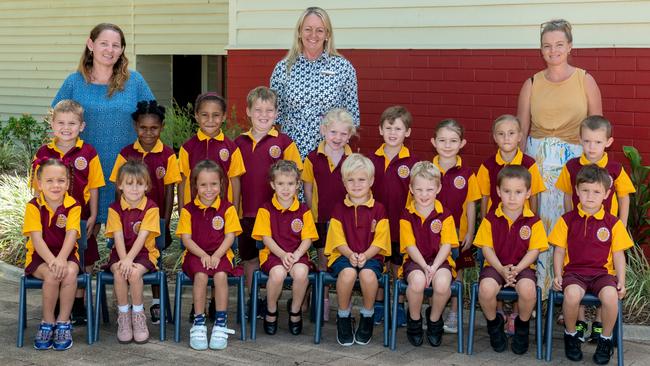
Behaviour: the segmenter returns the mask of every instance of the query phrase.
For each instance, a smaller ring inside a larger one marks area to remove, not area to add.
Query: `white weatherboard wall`
[[[576,47],[646,47],[650,45],[650,1],[556,0],[402,0],[343,0],[321,1],[316,3],[294,0],[230,0],[230,16],[229,49],[288,49],[291,44],[293,29],[300,14],[308,6],[317,5],[327,10],[332,20],[337,48],[378,49],[472,49],[537,48],[541,22],[555,18],[565,18],[574,24],[574,42]]]
[[[130,61],[130,67],[136,69],[138,55],[162,55],[185,54],[224,55],[227,42],[228,22],[228,0],[188,0],[115,0],[108,2],[77,0],[2,0],[0,4],[0,121],[26,112],[40,118],[44,114],[65,77],[76,68],[90,30],[98,23],[107,22],[118,24],[125,33],[127,45],[126,54]],[[164,79],[170,76],[151,74],[157,72],[167,72],[166,68],[144,67],[145,77],[154,81]]]

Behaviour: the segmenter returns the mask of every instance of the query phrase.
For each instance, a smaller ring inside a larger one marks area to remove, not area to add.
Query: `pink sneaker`
[[[118,316],[117,320],[118,326],[117,334],[118,342],[123,344],[130,343],[133,339],[133,334],[131,310],[127,312],[118,312]]]
[[[510,335],[514,335],[515,333],[515,319],[517,318],[518,314],[519,313],[511,313],[508,317],[506,327],[506,334]]]
[[[132,312],[133,335],[134,341],[139,344],[147,343],[149,338],[149,333],[147,325],[146,316],[143,310],[138,312]]]

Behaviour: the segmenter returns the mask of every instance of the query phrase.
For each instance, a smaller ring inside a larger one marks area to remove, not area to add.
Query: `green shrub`
[[[30,161],[25,159],[27,154],[22,153],[20,149],[18,149],[10,144],[4,142],[0,142],[0,173],[8,173],[25,172],[27,167],[29,166]]]
[[[27,178],[23,176],[4,174],[0,176],[0,260],[21,267],[24,265],[25,257],[25,246],[26,240],[22,233],[23,222],[25,209],[27,202],[34,197],[28,188]]]
[[[647,324],[650,320],[650,266],[642,250],[639,246],[634,246],[627,254],[628,263],[626,269],[626,283],[627,293],[624,302],[624,313],[633,317],[636,323]]]
[[[4,123],[0,132],[0,142],[5,146],[14,150],[14,154],[17,154],[22,157],[20,160],[25,172],[27,172],[29,167],[29,163],[36,152],[48,139],[50,128],[46,121],[38,121],[28,114],[24,114],[20,118],[10,117],[8,121]]]
[[[630,162],[630,177],[637,192],[630,195],[630,204],[628,221],[628,225],[635,243],[640,244],[646,243],[650,237],[650,217],[647,212],[650,208],[650,178],[649,180],[650,166],[642,165],[642,159],[637,149],[631,146],[623,146],[624,153]]]
[[[180,150],[181,145],[196,133],[198,126],[194,121],[193,116],[193,106],[189,103],[183,107],[178,105],[174,100],[171,107],[167,108],[165,118],[165,125],[161,134],[161,139],[164,144],[171,147],[176,151]]]

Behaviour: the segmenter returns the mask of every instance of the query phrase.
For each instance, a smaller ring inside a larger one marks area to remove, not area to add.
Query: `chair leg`
[[[457,282],[457,327],[458,331],[457,338],[457,353],[463,353],[464,349],[463,318],[463,309],[464,305],[463,300],[463,286],[462,282]]]
[[[251,288],[250,303],[251,309],[250,314],[251,326],[251,340],[256,340],[257,315],[258,296],[259,284],[259,272],[257,271],[253,274],[253,278]]]
[[[238,309],[240,325],[240,340],[245,341],[247,337],[246,332],[246,325],[245,302],[245,280],[244,276],[240,276],[238,285],[237,290],[238,288]]]
[[[168,324],[173,324],[173,317],[171,304],[170,299],[170,294],[167,281],[165,281],[164,284],[164,292],[166,295],[164,299],[166,306],[166,312],[167,320]]]
[[[623,303],[620,299],[618,302],[618,313],[617,320],[615,328],[617,335],[616,334],[617,346],[617,361],[619,366],[624,365],[624,360],[623,337],[623,315],[622,311],[623,307]]]
[[[101,288],[103,285],[103,277],[101,272],[97,274],[97,279],[95,299],[95,313],[93,319],[94,322],[93,327],[94,337],[94,342],[97,342],[99,338],[99,327],[100,311],[103,305],[103,301],[101,297],[102,293]]]
[[[104,280],[102,283],[101,289],[102,311],[102,319],[105,324],[109,323],[109,318],[108,305],[106,291],[106,284]]]
[[[178,271],[176,278],[174,306],[174,340],[176,343],[180,342],[180,333],[181,315],[182,293],[182,288],[183,286],[182,281],[183,273]]]
[[[477,281],[471,285],[471,291],[469,321],[468,335],[467,346],[467,355],[473,355],[474,336],[475,328],[476,304],[478,296],[478,287],[479,285]],[[462,310],[459,308],[459,312]]]
[[[92,293],[92,278],[90,274],[86,273],[84,275],[86,303],[86,314],[87,322],[86,320],[87,342],[90,346],[94,341],[93,323],[93,316]]]
[[[166,275],[164,271],[159,271],[158,274],[159,283],[160,291],[160,299],[163,299],[163,301],[160,301],[160,325],[159,323],[160,331],[160,341],[166,341],[166,327],[167,305],[165,300],[167,296],[165,291],[166,283]]]
[[[390,287],[390,283],[389,278],[387,274],[385,274],[383,283],[384,301],[384,320],[383,324],[384,336],[384,347],[388,347],[390,339],[389,334],[389,329],[387,320],[389,315],[390,300],[389,293]]]
[[[26,296],[25,279],[25,275],[21,276],[19,292],[19,310],[18,328],[16,344],[17,347],[23,347],[24,343],[24,335],[26,324]]]
[[[543,334],[542,327],[542,293],[540,287],[536,287],[536,348],[536,357],[539,361],[543,359],[543,341],[542,336],[543,338],[542,332]]]
[[[398,300],[400,292],[399,290],[401,284],[401,280],[395,280],[394,285],[392,301],[392,308],[391,306],[392,315],[390,318],[391,327],[390,338],[390,347],[391,351],[396,351],[397,326],[397,314]],[[384,322],[386,323],[389,318],[385,317]]]
[[[316,287],[317,287],[316,291],[318,296],[316,300],[315,328],[314,337],[314,344],[319,344],[321,340],[321,330],[323,311],[323,301],[324,297],[323,290],[324,292],[323,279],[323,274],[322,272],[317,275],[317,282]]]
[[[554,310],[554,302],[555,298],[554,291],[550,289],[549,294],[547,301],[547,311],[546,328],[546,332],[545,336],[546,340],[545,361],[550,362],[552,357],[552,341]]]

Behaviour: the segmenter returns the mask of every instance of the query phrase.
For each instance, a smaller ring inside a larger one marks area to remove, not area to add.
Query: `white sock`
[[[577,333],[577,331],[571,332],[567,332],[569,331],[565,330],[565,334],[572,336],[575,336]]]
[[[600,337],[606,340],[611,340],[612,338],[611,334],[610,336],[605,336],[601,334]]]
[[[160,299],[158,298],[153,298],[152,301],[152,305],[159,305],[160,303]]]
[[[121,313],[127,313],[129,311],[130,305],[128,304],[126,305],[118,305],[118,311]]]
[[[134,312],[140,312],[144,311],[144,305],[142,304],[136,305],[134,304],[132,308]]]

